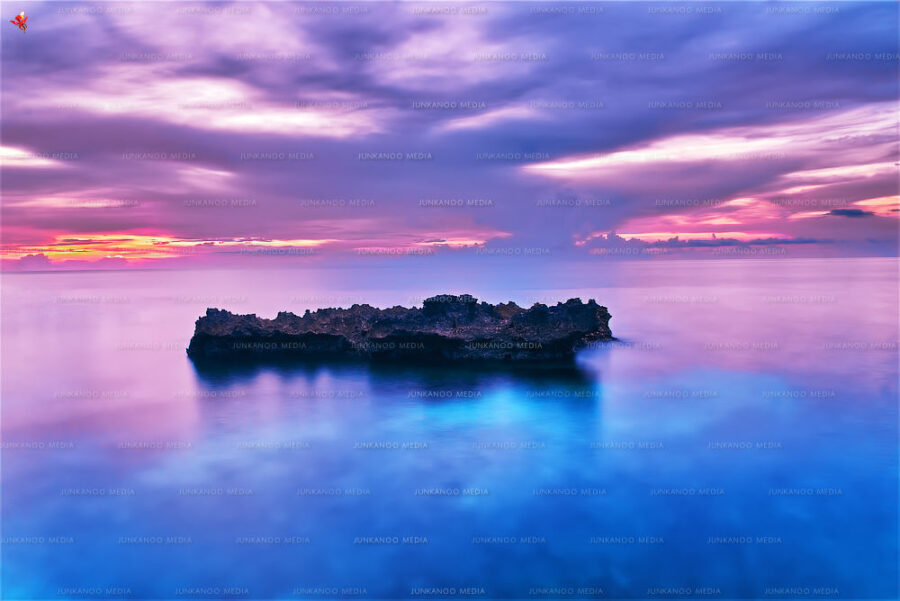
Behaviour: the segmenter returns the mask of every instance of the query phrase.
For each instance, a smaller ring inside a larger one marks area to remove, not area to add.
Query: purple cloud
[[[698,240],[711,233],[747,240],[815,240],[824,253],[862,254],[896,248],[898,8],[896,4],[586,4],[179,3],[34,4],[29,34],[2,39],[3,232],[5,260],[42,254],[53,263],[69,260],[233,261],[253,252],[294,250],[296,260],[358,254],[367,250],[452,253],[463,247],[545,247],[562,254],[584,254],[604,232]],[[831,221],[856,212],[872,214],[870,219]],[[265,23],[265,35],[247,23]]]

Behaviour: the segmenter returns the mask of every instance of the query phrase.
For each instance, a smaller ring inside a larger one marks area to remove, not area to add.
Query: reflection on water
[[[290,363],[232,366],[193,364],[184,353],[194,319],[226,297],[237,311],[273,315],[295,291],[285,289],[283,274],[163,273],[53,274],[3,278],[2,578],[8,598],[136,598],[433,598],[437,588],[455,590],[454,596],[509,598],[661,597],[888,598],[897,596],[897,275],[895,261],[858,260],[851,262],[784,261],[612,266],[604,272],[572,265],[521,277],[519,287],[495,288],[493,274],[467,274],[467,290],[492,302],[594,297],[611,308],[617,342],[581,354],[577,369],[543,370],[344,363]],[[414,284],[397,293],[355,274],[316,274],[323,289],[304,292],[329,304],[327,293],[370,296],[382,307],[443,291],[404,273]]]
[[[596,374],[591,373],[585,365],[529,365],[496,363],[442,364],[407,365],[400,362],[378,362],[277,358],[258,358],[254,360],[191,360],[202,386],[211,390],[251,381],[266,373],[272,373],[286,381],[296,380],[311,383],[322,377],[351,379],[362,377],[380,391],[393,389],[398,381],[409,383],[412,388],[424,390],[440,390],[448,387],[458,391],[478,389],[495,385],[499,382],[518,381],[537,387],[571,390],[579,386],[586,392],[593,389]]]

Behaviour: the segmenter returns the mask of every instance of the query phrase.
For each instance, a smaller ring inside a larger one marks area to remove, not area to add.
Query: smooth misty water
[[[443,271],[412,257],[391,268],[242,271],[124,272],[4,275],[2,283],[2,581],[4,598],[147,598],[466,597],[893,598],[898,594],[897,260],[759,260],[548,265],[488,263],[481,269]],[[469,292],[492,302],[597,298],[613,315],[612,328],[622,341],[580,356],[581,371],[568,373],[311,365],[250,368],[237,372],[198,371],[183,353],[196,318],[210,305],[272,317],[278,311],[369,301],[377,305],[408,304],[440,292]]]

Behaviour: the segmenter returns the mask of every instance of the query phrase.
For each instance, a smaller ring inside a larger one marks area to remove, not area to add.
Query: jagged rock
[[[198,321],[187,351],[192,359],[211,359],[285,357],[376,359],[431,362],[438,361],[492,360],[509,361],[572,361],[577,350],[593,342],[613,340],[608,324],[611,317],[607,309],[591,300],[585,303],[576,298],[551,306],[537,303],[527,310],[511,302],[491,305],[465,294],[435,296],[425,300],[421,308],[394,307],[385,309],[356,304],[348,309],[322,309],[299,316],[289,312],[279,312],[275,319],[265,319],[252,315],[238,315],[211,307]]]

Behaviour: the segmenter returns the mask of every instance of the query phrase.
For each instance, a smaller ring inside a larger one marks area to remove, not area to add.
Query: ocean
[[[689,261],[512,262],[497,258],[475,268],[435,270],[426,258],[399,257],[394,261],[335,268],[321,267],[245,270],[134,271],[4,274],[2,280],[2,594],[8,599],[566,598],[897,598],[898,592],[898,268],[897,259],[744,259]],[[367,302],[377,306],[418,304],[432,294],[466,292],[488,302],[553,303],[573,297],[593,298],[610,309],[615,342],[584,351],[573,370],[309,363],[212,370],[195,367],[184,353],[196,320],[208,306],[261,315]]]

